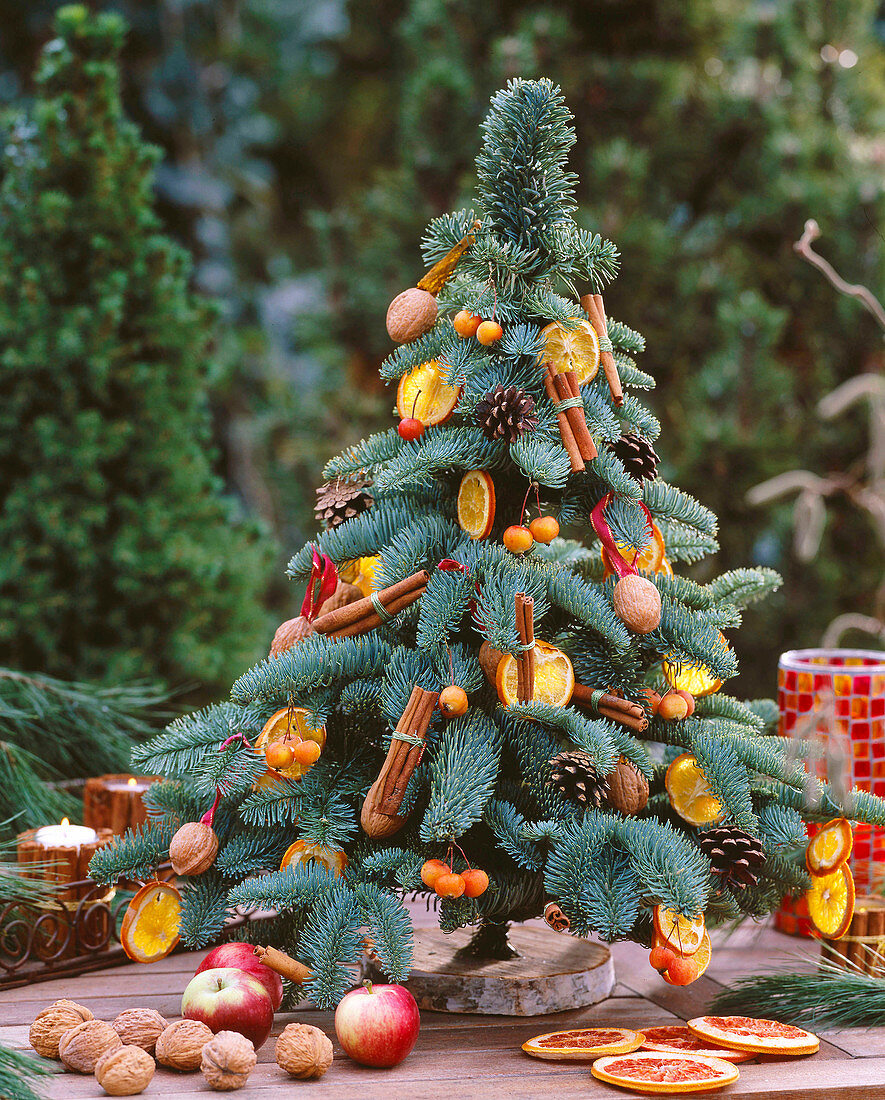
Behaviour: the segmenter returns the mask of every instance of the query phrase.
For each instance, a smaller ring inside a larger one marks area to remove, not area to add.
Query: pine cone
[[[532,431],[537,427],[538,419],[534,413],[535,405],[534,397],[513,385],[505,390],[499,383],[481,399],[476,406],[475,417],[477,424],[481,427],[486,438],[492,441],[499,439],[512,443],[527,431]]]
[[[371,483],[370,479],[357,475],[347,477],[339,477],[325,483],[316,490],[317,500],[314,511],[319,522],[329,530],[368,509],[373,503],[371,496],[364,491]]]
[[[617,440],[606,445],[623,464],[628,475],[639,481],[644,480],[654,480],[657,475],[657,470],[659,458],[650,442],[644,438],[634,433],[622,434],[622,436]]]
[[[710,860],[712,873],[721,876],[722,885],[738,890],[757,884],[755,869],[765,862],[765,855],[760,842],[745,831],[731,826],[722,826],[705,831],[698,836],[698,843],[701,849]]]
[[[608,792],[608,782],[606,777],[599,776],[592,762],[592,758],[585,751],[575,750],[560,753],[550,760],[551,770],[550,783],[557,788],[565,798],[585,808],[598,808],[602,806]]]

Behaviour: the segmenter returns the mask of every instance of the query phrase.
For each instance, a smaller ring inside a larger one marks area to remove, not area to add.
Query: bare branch
[[[802,236],[793,246],[794,250],[808,262],[820,270],[835,289],[844,295],[858,299],[877,321],[881,328],[885,331],[885,309],[869,289],[861,284],[849,284],[838,274],[831,264],[813,250],[810,244],[820,236],[820,228],[815,220],[809,219],[805,224]]]

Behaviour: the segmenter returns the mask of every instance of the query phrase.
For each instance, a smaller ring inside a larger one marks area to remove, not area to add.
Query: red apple
[[[345,1053],[356,1062],[367,1066],[388,1068],[399,1064],[411,1051],[416,1041],[420,1026],[420,1015],[415,999],[405,986],[365,982],[363,987],[352,990],[340,1002],[335,1014],[335,1028],[338,1039]]]
[[[242,970],[231,967],[207,969],[193,977],[185,989],[182,999],[181,1013],[186,1018],[202,1021],[215,1033],[226,1030],[238,1032],[251,1040],[256,1050],[261,1047],[270,1034],[274,1016],[273,1002],[266,988],[259,979]]]
[[[243,970],[260,980],[266,987],[273,1003],[274,1010],[279,1011],[283,995],[283,988],[281,976],[260,961],[254,953],[254,945],[242,942],[229,942],[221,945],[209,952],[195,971],[196,975],[208,969],[223,967],[232,967]]]

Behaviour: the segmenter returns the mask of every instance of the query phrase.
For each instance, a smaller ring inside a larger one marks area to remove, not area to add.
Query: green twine
[[[376,592],[370,595],[370,597],[372,604],[382,621],[386,623],[392,621],[394,616],[390,615],[382,604]]]

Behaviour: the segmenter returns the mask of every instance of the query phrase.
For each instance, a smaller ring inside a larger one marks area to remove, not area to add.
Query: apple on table
[[[209,952],[197,968],[195,975],[208,969],[233,967],[243,970],[257,978],[265,985],[271,998],[275,1012],[279,1010],[283,996],[283,986],[281,976],[261,961],[255,954],[255,946],[245,942],[229,942],[220,945]]]
[[[230,967],[205,969],[191,979],[184,991],[181,1008],[182,1017],[202,1021],[215,1033],[225,1030],[239,1032],[252,1042],[256,1050],[267,1040],[273,1024],[274,1006],[267,988],[258,978],[241,969]]]
[[[345,1053],[355,1061],[370,1067],[389,1068],[402,1062],[414,1047],[420,1028],[420,1016],[417,1004],[411,992],[401,985],[389,984],[376,984],[366,981],[362,986],[351,991],[340,1001],[335,1014],[335,1028],[338,1039]]]

